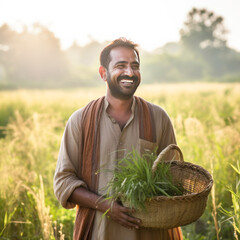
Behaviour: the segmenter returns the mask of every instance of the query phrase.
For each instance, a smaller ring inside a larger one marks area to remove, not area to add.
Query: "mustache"
[[[116,79],[119,81],[124,79],[136,81],[138,80],[138,77],[135,75],[134,75],[131,77],[127,75],[124,75],[120,76]]]

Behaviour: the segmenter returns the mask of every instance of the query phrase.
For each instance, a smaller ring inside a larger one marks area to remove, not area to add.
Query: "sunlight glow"
[[[215,12],[216,14],[224,17],[225,26],[229,31],[227,38],[230,46],[240,50],[240,29],[238,25],[240,18],[239,12],[240,8],[240,0],[230,0],[227,2],[224,0],[187,0],[182,1],[174,0],[163,1],[155,0],[142,1],[132,0],[123,0],[119,1],[105,0],[100,1],[96,0],[83,1],[77,0],[0,0],[0,26],[4,23],[8,23],[16,30],[20,31],[23,25],[31,26],[34,23],[38,22],[49,28],[61,40],[62,48],[67,48],[75,41],[82,45],[94,39],[101,42],[124,36],[140,44],[141,47],[147,50],[152,50],[163,45],[168,42],[174,41],[178,41],[180,37],[179,32],[186,18],[187,13],[191,10],[192,7],[206,8]]]

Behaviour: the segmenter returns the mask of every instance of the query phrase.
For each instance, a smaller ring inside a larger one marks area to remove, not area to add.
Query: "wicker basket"
[[[137,210],[134,214],[134,216],[142,220],[141,227],[150,228],[159,228],[168,229],[189,224],[200,218],[206,207],[208,195],[211,190],[213,182],[212,178],[208,171],[197,165],[190,163],[184,162],[182,153],[178,146],[171,144],[160,153],[158,157],[154,162],[152,169],[153,173],[155,172],[158,164],[170,150],[174,149],[178,151],[180,156],[180,161],[171,161],[170,169],[173,176],[173,180],[181,183],[185,191],[184,195],[171,197],[162,196],[158,196],[149,201],[145,201],[146,210]]]

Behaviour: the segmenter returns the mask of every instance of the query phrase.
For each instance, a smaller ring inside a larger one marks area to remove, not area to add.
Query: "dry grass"
[[[104,87],[97,89],[50,90],[27,90],[5,91],[0,92],[0,123],[6,134],[0,141],[0,228],[1,237],[10,238],[14,234],[11,225],[3,227],[4,216],[9,216],[14,213],[9,221],[15,222],[20,237],[28,234],[28,239],[39,239],[37,229],[42,229],[42,236],[46,239],[71,239],[73,222],[75,213],[68,210],[64,211],[57,203],[52,191],[52,180],[61,138],[66,121],[72,112],[105,93]],[[233,172],[228,163],[234,164],[239,158],[240,136],[240,84],[219,84],[215,83],[211,84],[194,83],[192,84],[169,84],[141,85],[137,92],[138,95],[163,107],[169,114],[175,127],[178,144],[184,153],[185,161],[196,163],[211,171],[211,160],[213,165],[214,185],[214,192],[206,210],[207,228],[202,234],[201,238],[197,236],[194,230],[184,229],[186,240],[215,239],[217,229],[220,239],[231,239],[235,236],[231,235],[232,226],[221,222],[222,216],[219,216],[219,206],[220,202],[225,208],[231,207],[231,200],[224,184],[234,184],[235,180]],[[25,205],[37,210],[40,225],[37,225],[37,221],[31,217],[30,209],[24,209]],[[21,194],[27,190],[33,196],[34,202]],[[39,175],[43,175],[43,180],[39,179]],[[36,226],[33,226],[35,220]],[[29,224],[20,224],[24,222]]]

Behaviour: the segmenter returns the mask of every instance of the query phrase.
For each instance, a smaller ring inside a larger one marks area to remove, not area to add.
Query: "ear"
[[[99,68],[99,73],[101,77],[104,81],[107,81],[107,71],[105,67],[101,66]]]

